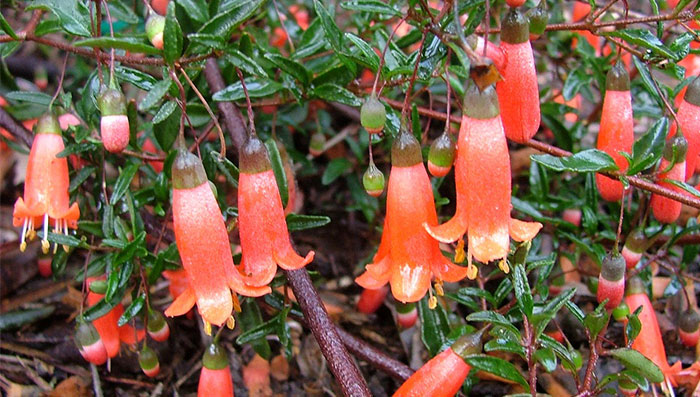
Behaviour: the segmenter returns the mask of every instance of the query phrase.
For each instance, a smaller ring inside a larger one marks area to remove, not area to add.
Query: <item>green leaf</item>
[[[426,296],[417,303],[417,307],[421,322],[421,339],[432,356],[437,354],[445,343],[450,332],[450,328],[447,314],[441,304],[438,304],[435,309],[428,308],[428,297]]]
[[[258,326],[263,324],[263,318],[259,307],[255,300],[250,298],[245,298],[241,303],[241,312],[238,316],[242,331],[245,332]],[[269,344],[265,338],[259,338],[250,342],[255,352],[265,359],[269,359],[271,356],[271,350]]]
[[[512,281],[514,290],[518,303],[518,305],[527,317],[531,317],[533,312],[533,302],[532,295],[525,270],[522,265],[519,264],[514,267],[512,275]]]
[[[18,91],[13,91],[7,93],[4,95],[6,99],[40,105],[47,107],[51,101],[52,97],[47,94],[40,92]]]
[[[327,39],[335,51],[339,53],[343,51],[342,42],[343,35],[332,17],[329,13],[318,0],[314,0],[314,7],[316,14],[320,20]]]
[[[183,9],[188,16],[197,22],[203,23],[207,21],[209,18],[208,6],[206,0],[176,0],[177,4]]]
[[[45,307],[14,311],[2,313],[0,315],[0,331],[5,331],[18,328],[24,325],[29,324],[51,315],[55,309],[53,306],[45,306]]]
[[[168,91],[172,83],[171,78],[166,78],[163,80],[159,81],[153,85],[152,89],[147,92],[146,96],[142,99],[138,105],[138,111],[145,111],[150,109],[156,105],[165,95]]]
[[[224,50],[227,44],[225,39],[222,37],[209,34],[201,33],[192,33],[187,36],[191,43],[218,50]]]
[[[276,181],[283,207],[286,207],[289,198],[288,195],[288,183],[294,183],[294,181],[288,181],[282,160],[278,149],[274,139],[267,139],[265,142]]]
[[[279,83],[273,80],[266,78],[246,78],[245,82],[248,93],[251,98],[265,97],[273,94],[283,89],[283,86]],[[216,101],[222,102],[229,101],[234,101],[246,98],[245,97],[241,82],[240,81],[228,86],[222,90],[215,93],[212,98]]]
[[[573,70],[569,73],[565,82],[562,90],[562,94],[565,100],[568,101],[574,98],[581,89],[583,87],[590,85],[592,78],[592,74],[588,73],[585,66],[582,66]]]
[[[518,370],[512,363],[496,357],[481,354],[479,355],[474,355],[466,357],[465,360],[468,364],[477,369],[485,371],[506,379],[513,381],[519,384],[528,391],[530,390],[527,382],[520,372]]]
[[[555,298],[550,301],[543,307],[541,312],[537,313],[536,318],[533,322],[535,325],[535,334],[536,340],[544,331],[547,325],[556,315],[560,310],[571,298],[576,293],[576,288],[570,288],[556,296]]]
[[[267,53],[263,55],[266,59],[274,64],[282,70],[292,76],[298,80],[306,87],[309,83],[309,73],[307,69],[301,64],[295,61],[281,55],[272,53]]]
[[[359,11],[382,14],[389,16],[400,16],[402,15],[399,9],[384,2],[379,0],[350,0],[340,4],[341,8],[348,10]]]
[[[142,53],[148,55],[155,55],[160,54],[159,50],[150,45],[146,44],[141,40],[135,38],[125,37],[116,37],[102,36],[104,37],[91,38],[80,40],[74,43],[75,46],[82,47],[89,47],[107,49],[115,48],[116,49],[121,49],[137,53]]]
[[[546,371],[551,373],[556,369],[557,365],[557,358],[553,350],[548,348],[543,348],[536,351],[534,356],[537,361],[544,367]]]
[[[692,186],[684,182],[664,178],[663,181],[670,184],[682,189],[691,194],[695,196],[700,198],[700,191],[699,191]]]
[[[659,92],[657,91],[652,77],[649,69],[646,64],[642,63],[636,56],[633,56],[633,61],[637,70],[638,70],[641,80],[646,91],[653,99],[655,99],[659,107],[663,108],[664,106],[662,98],[659,96]]]
[[[639,172],[646,170],[657,162],[662,155],[666,137],[670,123],[666,117],[662,117],[651,126],[647,133],[635,141],[633,147],[630,165],[627,171],[627,175],[634,175]]]
[[[1,29],[12,38],[18,41],[18,37],[10,25],[2,14],[0,14],[0,29]]]
[[[161,108],[159,112],[154,116],[153,123],[153,129],[154,135],[160,146],[166,152],[170,150],[176,138],[179,131],[180,124],[181,108],[174,103],[176,102],[166,102]],[[165,117],[160,117],[162,112],[168,111],[170,114]],[[166,164],[171,164],[166,161]]]
[[[69,187],[69,192],[72,193],[76,191],[80,185],[88,179],[95,171],[97,167],[90,166],[86,166],[79,170],[71,179]]]
[[[609,171],[618,169],[612,157],[606,153],[597,149],[589,149],[577,153],[567,157],[558,157],[547,154],[541,155],[531,155],[532,160],[546,167],[556,171],[583,172]]]
[[[515,334],[518,335],[520,332],[506,317],[494,311],[482,311],[478,312],[472,313],[466,317],[466,321],[476,322],[480,322],[491,323],[499,325],[505,328]]]
[[[324,84],[317,87],[311,93],[312,96],[326,101],[337,102],[358,108],[362,103],[359,98],[347,89],[334,84]]]
[[[264,0],[238,0],[232,3],[232,6],[225,7],[199,29],[198,33],[207,33],[222,37],[229,38],[235,29],[243,22],[252,16],[262,4]]]
[[[137,87],[142,90],[149,92],[151,91],[158,80],[157,80],[152,76],[139,70],[134,69],[122,66],[115,66],[115,76],[121,81],[127,82]]]
[[[160,124],[171,116],[176,109],[179,110],[179,107],[175,101],[168,101],[164,102],[158,111],[154,116],[152,120],[153,125]]]
[[[620,348],[616,349],[608,350],[608,354],[614,357],[627,367],[640,373],[650,381],[654,383],[659,383],[664,381],[664,375],[660,368],[649,359],[636,350],[627,348]]]
[[[349,40],[352,41],[355,45],[360,51],[362,55],[361,60],[369,66],[372,70],[376,72],[379,66],[380,60],[377,54],[370,45],[361,38],[357,36],[352,33],[347,32],[343,35]]]
[[[132,8],[123,2],[104,2],[108,5],[111,17],[115,20],[115,28],[116,30],[117,21],[119,21],[132,25],[138,24],[140,20],[138,16],[134,12]]]
[[[122,250],[118,252],[113,261],[113,266],[117,266],[123,263],[131,261],[134,257],[141,256],[139,252],[139,248],[144,248],[145,244],[144,243],[146,234],[144,230],[135,236],[133,240],[127,243]]]
[[[328,185],[330,184],[347,171],[352,168],[352,164],[349,160],[344,157],[340,157],[332,160],[328,165],[322,176],[322,181],[321,179],[323,185]]]
[[[289,232],[303,230],[321,227],[326,225],[330,223],[331,219],[327,216],[315,215],[304,215],[291,213],[286,216],[286,221]]]
[[[108,286],[105,295],[104,300],[113,303],[117,297],[125,295],[125,287],[129,280],[134,268],[133,263],[127,262],[117,270],[119,271],[114,270],[108,275],[107,282]],[[120,297],[117,303],[121,301]]]
[[[238,50],[230,47],[225,50],[226,54],[224,60],[228,62],[234,66],[246,72],[259,77],[268,77],[268,75],[264,69],[257,62]]]
[[[118,320],[117,325],[120,327],[126,324],[135,316],[142,310],[145,304],[145,294],[141,294],[135,299],[131,303],[125,310]]]
[[[163,53],[164,59],[168,64],[172,64],[179,58],[182,53],[183,47],[183,34],[176,16],[176,7],[175,2],[169,2],[167,10],[165,24],[163,32],[163,46],[164,44]]]
[[[131,182],[138,170],[140,164],[132,163],[125,167],[121,172],[115,183],[113,192],[110,201],[110,205],[115,205],[121,199],[128,189]]]
[[[648,49],[660,56],[670,59],[674,61],[678,61],[676,54],[667,47],[652,33],[647,29],[622,29],[603,33],[604,36],[616,37],[620,38],[628,43]]]
[[[216,165],[219,171],[223,173],[229,183],[236,187],[238,186],[239,169],[230,161],[226,158],[222,158],[219,152],[214,150],[210,152],[210,156],[214,159]]]
[[[41,9],[53,13],[58,19],[61,25],[66,32],[74,35],[87,37],[91,36],[89,11],[84,1],[74,0],[36,0],[24,10]]]

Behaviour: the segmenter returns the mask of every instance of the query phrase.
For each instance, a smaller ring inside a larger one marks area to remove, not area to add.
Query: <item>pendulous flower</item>
[[[51,113],[47,113],[40,118],[36,125],[36,133],[32,146],[27,164],[25,184],[23,197],[18,198],[14,206],[13,219],[13,226],[23,226],[20,241],[20,250],[24,251],[26,247],[26,239],[32,240],[35,235],[35,229],[43,225],[42,251],[48,254],[49,246],[48,237],[49,225],[53,226],[54,233],[68,234],[68,228],[76,229],[80,213],[77,203],[69,204],[69,196],[68,192],[69,182],[67,159],[56,157],[64,148],[60,127],[56,117]]]
[[[387,207],[383,233],[378,251],[373,259],[373,263],[366,266],[366,271],[355,280],[363,288],[379,289],[389,281],[393,296],[400,302],[414,302],[420,300],[429,289],[431,278],[435,277],[438,281],[457,282],[467,275],[467,269],[453,264],[440,252],[439,243],[428,234],[422,224],[437,225],[437,218],[432,190],[428,176],[422,161],[420,144],[403,126],[392,147],[392,167],[389,178],[387,196]]]
[[[246,284],[234,266],[228,235],[219,206],[209,184],[202,164],[198,157],[180,148],[172,165],[173,191],[173,219],[176,243],[190,286],[174,300],[165,312],[167,316],[175,316],[187,313],[196,303],[199,312],[207,323],[220,326],[231,318],[233,309],[231,290],[246,296],[260,296],[270,292],[270,288],[265,286],[251,286]]]
[[[250,136],[239,152],[240,170],[238,192],[238,221],[242,259],[238,269],[246,284],[259,288],[266,287],[274,277],[278,265],[285,270],[294,270],[304,267],[314,259],[314,251],[309,251],[305,257],[299,256],[292,247],[277,184],[265,146],[256,136]]]
[[[528,241],[535,237],[542,225],[536,222],[525,222],[510,218],[511,176],[508,149],[499,112],[498,99],[492,85],[481,91],[476,84],[472,84],[465,95],[464,106],[465,111],[461,122],[455,166],[455,176],[457,196],[456,214],[447,222],[438,226],[427,223],[425,227],[429,234],[440,242],[450,243],[456,241],[468,232],[468,246],[469,254],[479,261],[484,263],[504,258],[509,252],[509,234],[515,241]]]

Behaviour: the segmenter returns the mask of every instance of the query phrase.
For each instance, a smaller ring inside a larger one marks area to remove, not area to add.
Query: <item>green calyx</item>
[[[100,336],[93,324],[91,322],[79,321],[76,328],[75,337],[75,342],[79,348],[92,345],[100,340]]]
[[[606,90],[615,91],[630,91],[630,78],[628,73],[625,68],[623,63],[618,61],[609,71],[606,78]]]
[[[529,32],[530,34],[538,36],[544,33],[549,17],[547,9],[546,0],[541,0],[538,6],[532,9],[527,13],[529,22]]]
[[[618,281],[624,278],[625,273],[626,269],[626,263],[624,259],[620,253],[616,251],[613,251],[604,258],[602,263],[601,270],[601,275],[605,280],[612,281]]]
[[[683,331],[687,333],[692,333],[697,331],[700,325],[700,316],[695,309],[689,308],[680,316],[679,323],[679,328]]]
[[[696,77],[688,84],[686,92],[684,96],[685,101],[696,106],[700,106],[700,76]]]
[[[204,367],[211,370],[217,370],[225,368],[229,365],[228,357],[224,349],[223,349],[216,343],[211,343],[207,348],[204,353],[202,360]]]
[[[150,332],[157,332],[161,330],[166,326],[166,322],[164,317],[159,311],[155,311],[149,310],[148,315],[147,330]]]
[[[309,146],[309,150],[312,155],[316,156],[321,154],[327,141],[325,136],[322,132],[318,131],[311,135]]]
[[[121,115],[126,115],[127,112],[126,107],[126,100],[123,94],[116,88],[111,88],[103,87],[97,99],[98,105],[102,116]]]
[[[688,149],[688,145],[687,141],[681,133],[680,135],[680,129],[679,132],[672,138],[666,142],[663,153],[663,158],[670,162],[677,163],[682,162],[686,160],[686,154]]]
[[[108,285],[106,281],[102,280],[96,280],[91,282],[89,287],[90,291],[95,293],[98,294],[105,294],[107,290]]]
[[[361,108],[361,125],[370,133],[378,133],[382,131],[386,122],[386,110],[383,104],[377,99],[375,95],[370,95]]]
[[[239,165],[241,173],[254,174],[266,171],[272,169],[271,164],[266,147],[260,139],[257,136],[253,135],[248,137],[248,138],[239,151]]]
[[[643,282],[639,276],[634,276],[626,280],[626,290],[625,295],[628,296],[643,293],[645,293],[645,290]]]
[[[635,253],[641,253],[646,251],[648,242],[646,237],[642,229],[637,228],[628,235],[624,245],[625,247]]]
[[[469,356],[476,354],[482,353],[482,343],[481,339],[484,332],[482,328],[482,330],[475,332],[471,334],[461,336],[458,340],[454,342],[451,348],[455,353],[463,359],[465,359]]]
[[[407,303],[402,303],[397,301],[396,305],[396,309],[399,314],[408,314],[416,310],[416,306],[415,303],[411,302]]]
[[[493,85],[486,87],[483,91],[479,89],[475,83],[471,83],[464,97],[464,111],[467,116],[473,119],[490,119],[499,116],[500,112],[498,99],[496,91]]]
[[[430,147],[428,158],[429,162],[436,166],[448,168],[452,166],[455,157],[456,145],[447,132],[443,132],[438,138],[433,141]]]
[[[509,12],[506,15],[502,23],[501,32],[501,40],[507,43],[516,44],[523,43],[529,41],[529,37],[530,29],[528,21],[520,11],[516,8],[511,8]]]
[[[179,149],[172,165],[172,176],[173,188],[178,189],[189,189],[197,187],[207,181],[206,174],[201,161],[198,157],[184,149]]]
[[[40,117],[37,122],[35,128],[35,134],[52,134],[61,135],[61,131],[60,126],[56,117],[53,112],[49,111]]]
[[[370,163],[362,178],[363,186],[367,193],[375,197],[380,195],[383,191],[385,187],[385,178],[383,173],[378,169],[373,161],[370,161]]]
[[[617,321],[622,321],[628,316],[630,312],[629,307],[625,302],[621,302],[617,307],[613,309],[612,314],[613,318]]]
[[[151,370],[155,368],[159,365],[158,357],[154,350],[145,345],[139,353],[138,359],[141,369],[146,370]]]
[[[422,157],[420,144],[412,134],[407,131],[406,127],[402,124],[399,133],[395,138],[391,150],[391,154],[392,166],[405,167],[409,167],[422,162]]]
[[[158,14],[154,12],[151,12],[146,22],[145,28],[148,39],[152,41],[155,36],[160,33],[162,34],[164,30],[165,22],[165,17]]]

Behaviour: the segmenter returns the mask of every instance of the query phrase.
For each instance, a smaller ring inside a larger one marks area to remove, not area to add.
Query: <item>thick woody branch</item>
[[[286,272],[290,285],[304,314],[305,319],[316,339],[327,361],[345,396],[371,396],[368,387],[358,368],[347,351],[326,311],[324,306],[306,270],[300,269]],[[229,102],[219,102],[218,106],[224,115],[224,121],[237,149],[241,147],[246,135],[246,130],[241,113]],[[212,93],[218,92],[224,88],[224,83],[218,66],[215,60],[209,59],[206,63],[204,72]]]
[[[0,108],[0,127],[6,129],[10,134],[19,139],[28,147],[32,147],[33,138],[32,133],[28,130],[20,123],[15,120],[12,116],[7,113],[4,109]]]

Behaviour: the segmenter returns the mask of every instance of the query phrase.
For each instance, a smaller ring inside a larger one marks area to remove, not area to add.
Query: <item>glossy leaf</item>
[[[615,164],[614,160],[605,152],[595,149],[589,149],[574,154],[567,157],[558,157],[547,154],[530,156],[532,160],[546,167],[556,171],[583,172],[606,171],[617,170],[618,168]]]

